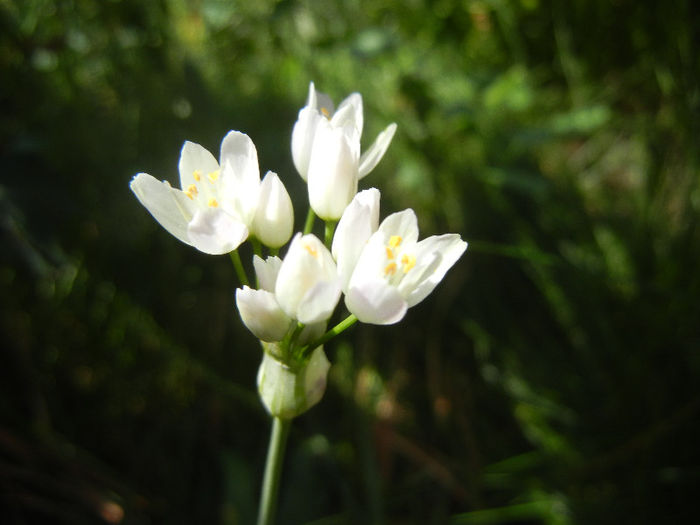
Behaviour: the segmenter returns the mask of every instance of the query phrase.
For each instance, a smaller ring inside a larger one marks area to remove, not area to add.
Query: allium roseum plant
[[[390,214],[380,224],[380,192],[375,187],[358,193],[358,181],[370,172],[384,156],[397,127],[391,123],[363,155],[359,153],[363,122],[362,96],[353,92],[335,110],[329,97],[317,91],[311,82],[307,103],[300,111],[292,135],[292,156],[296,169],[308,185],[310,207],[304,230],[293,236],[293,210],[290,198],[278,175],[269,171],[261,182],[257,152],[251,139],[239,131],[230,131],[222,141],[219,161],[201,145],[186,141],[182,149],[179,164],[180,190],[145,173],[136,174],[130,186],[137,198],[166,230],[183,242],[211,255],[230,254],[242,287],[235,291],[235,301],[242,321],[262,345],[262,359],[257,378],[259,397],[273,420],[257,524],[273,524],[282,463],[290,422],[322,399],[330,366],[322,345],[358,321],[382,326],[399,322],[409,309],[427,297],[468,247],[458,234],[435,235],[419,241],[418,220],[412,209]],[[256,288],[251,286],[237,249],[247,239],[253,244]],[[330,329],[326,327],[342,297],[350,315]],[[324,242],[311,233],[316,215],[325,221]],[[291,239],[282,259],[276,253]]]

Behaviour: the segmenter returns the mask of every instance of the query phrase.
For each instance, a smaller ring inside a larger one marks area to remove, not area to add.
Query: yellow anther
[[[210,198],[207,203],[207,204],[209,207],[213,207],[215,208],[219,206],[219,205],[216,199],[214,198]]]
[[[187,188],[185,192],[190,198],[197,195],[198,193],[198,189],[196,185],[192,184],[187,187]]]
[[[220,174],[220,170],[217,169],[217,170],[211,172],[207,174],[208,179],[213,183],[218,179]]]
[[[386,247],[386,254],[388,259],[390,259],[390,260],[395,258],[395,254],[391,247]]]
[[[327,118],[330,118],[330,113],[328,109],[324,107],[321,107],[320,110],[323,115]]]
[[[396,263],[392,262],[386,266],[384,270],[384,274],[385,276],[394,275],[396,271],[397,267]]]
[[[415,256],[411,255],[404,254],[401,259],[401,262],[403,266],[403,270],[404,274],[408,273],[415,265],[416,264],[416,260]]]
[[[397,248],[402,242],[402,237],[397,235],[395,235],[390,237],[388,245],[391,248]]]
[[[318,252],[316,248],[308,244],[304,244],[303,246],[306,251],[312,256],[315,258],[319,257],[318,256]]]
[[[195,170],[193,173],[193,177],[196,182],[197,180],[197,182],[201,180],[201,174],[202,174],[200,170]]]

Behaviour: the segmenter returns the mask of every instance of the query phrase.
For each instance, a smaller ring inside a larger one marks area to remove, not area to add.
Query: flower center
[[[386,256],[388,263],[384,269],[384,276],[391,279],[392,277],[396,275],[400,268],[401,272],[398,275],[397,279],[400,280],[402,274],[406,274],[416,265],[416,260],[415,255],[404,253],[398,258],[398,253],[403,240],[401,236],[395,235],[390,237],[385,249]]]
[[[220,176],[220,169],[207,173],[206,177],[210,184],[197,185],[202,181],[203,172],[198,169],[193,171],[192,175],[195,183],[189,185],[183,190],[186,196],[192,200],[196,199],[200,194],[200,190],[204,195],[203,200],[204,198],[208,207],[216,208],[220,205],[215,197],[218,192],[218,186],[217,182]]]

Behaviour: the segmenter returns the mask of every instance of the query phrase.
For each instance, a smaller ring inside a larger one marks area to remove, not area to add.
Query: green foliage
[[[170,238],[128,192],[128,181],[138,170],[175,181],[178,151],[186,138],[213,150],[229,128],[248,132],[258,148],[262,170],[277,170],[301,211],[306,192],[290,161],[289,140],[296,113],[304,102],[310,79],[337,101],[353,90],[363,93],[367,142],[392,121],[399,129],[386,158],[362,185],[381,188],[383,212],[416,208],[424,234],[455,230],[471,243],[466,255],[435,293],[395,327],[356,326],[344,341],[328,344],[332,380],[324,401],[294,424],[282,486],[281,523],[690,523],[698,477],[700,298],[699,57],[695,51],[700,15],[690,0],[649,5],[627,1],[464,0],[350,1],[8,0],[0,1],[0,150],[4,175],[0,181],[0,343],[4,349],[0,377],[0,514],[7,523],[119,523],[156,523],[251,523],[269,428],[253,387],[261,350],[239,322],[233,305],[234,273],[227,258],[206,257]]]

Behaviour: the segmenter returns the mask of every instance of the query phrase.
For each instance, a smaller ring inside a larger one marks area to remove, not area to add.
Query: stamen
[[[411,255],[404,254],[401,259],[401,262],[403,266],[403,270],[404,274],[406,274],[414,267],[416,263],[416,259],[415,256]]]
[[[395,258],[395,254],[393,250],[389,247],[386,247],[386,254],[388,259],[390,259],[390,260]]]
[[[308,244],[304,244],[303,246],[306,251],[312,256],[315,258],[319,257],[318,256],[318,251],[312,246]]]
[[[328,109],[324,107],[321,107],[320,110],[323,115],[327,118],[329,119],[330,117],[330,113]]]
[[[191,199],[193,195],[195,197],[198,193],[198,189],[196,185],[192,184],[187,187],[185,194],[186,192]]]
[[[392,262],[386,266],[384,270],[384,274],[385,276],[394,275],[396,272],[397,267],[396,263]]]
[[[200,170],[195,170],[193,173],[193,177],[195,181],[199,182],[201,180],[201,176],[202,174]]]
[[[212,183],[214,183],[218,178],[220,174],[220,170],[217,169],[217,170],[210,172],[207,176]]]
[[[397,248],[402,242],[402,237],[397,235],[395,235],[390,237],[388,245],[391,248]]]
[[[213,207],[215,208],[219,206],[219,205],[216,199],[214,198],[210,198],[207,203],[209,207]]]

